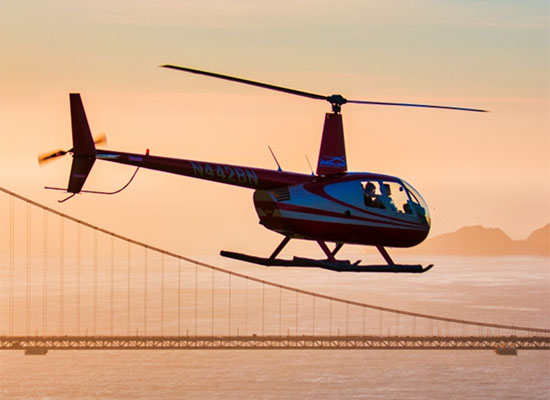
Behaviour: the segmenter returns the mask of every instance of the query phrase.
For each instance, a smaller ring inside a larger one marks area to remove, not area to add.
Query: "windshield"
[[[417,212],[425,221],[429,225],[431,224],[431,220],[428,207],[426,201],[422,197],[418,191],[411,185],[402,179],[402,182],[406,188],[409,194],[412,205],[417,211]]]

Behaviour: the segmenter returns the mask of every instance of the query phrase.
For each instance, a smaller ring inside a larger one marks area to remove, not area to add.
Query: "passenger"
[[[386,198],[386,202],[388,205],[390,210],[396,213],[397,213],[397,208],[391,196],[392,196],[391,189],[390,185],[388,183],[384,183],[385,192]]]
[[[379,195],[376,195],[375,190],[375,185],[371,182],[369,182],[365,185],[364,190],[364,202],[367,207],[370,207],[384,209],[386,208],[381,200]]]

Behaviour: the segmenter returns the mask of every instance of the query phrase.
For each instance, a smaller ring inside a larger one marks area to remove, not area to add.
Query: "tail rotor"
[[[38,162],[40,166],[42,166],[52,161],[69,153],[73,153],[73,147],[72,149],[66,150],[60,149],[44,153],[38,155]],[[94,137],[93,140],[95,145],[102,145],[107,143],[107,138],[104,132]]]

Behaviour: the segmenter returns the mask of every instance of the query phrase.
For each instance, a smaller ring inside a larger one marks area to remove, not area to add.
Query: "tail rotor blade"
[[[106,144],[107,142],[107,138],[105,134],[106,133],[102,133],[94,137],[94,143],[97,145]]]
[[[39,165],[43,165],[45,163],[53,160],[57,158],[58,157],[66,155],[70,150],[69,151],[65,151],[61,149],[50,152],[38,155],[38,161]]]

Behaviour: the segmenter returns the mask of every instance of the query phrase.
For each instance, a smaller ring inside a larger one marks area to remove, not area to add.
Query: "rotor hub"
[[[349,101],[342,96],[342,95],[338,94],[334,94],[332,95],[327,97],[326,100],[331,103],[333,112],[338,113],[341,111],[341,107],[342,105],[347,103]]]

